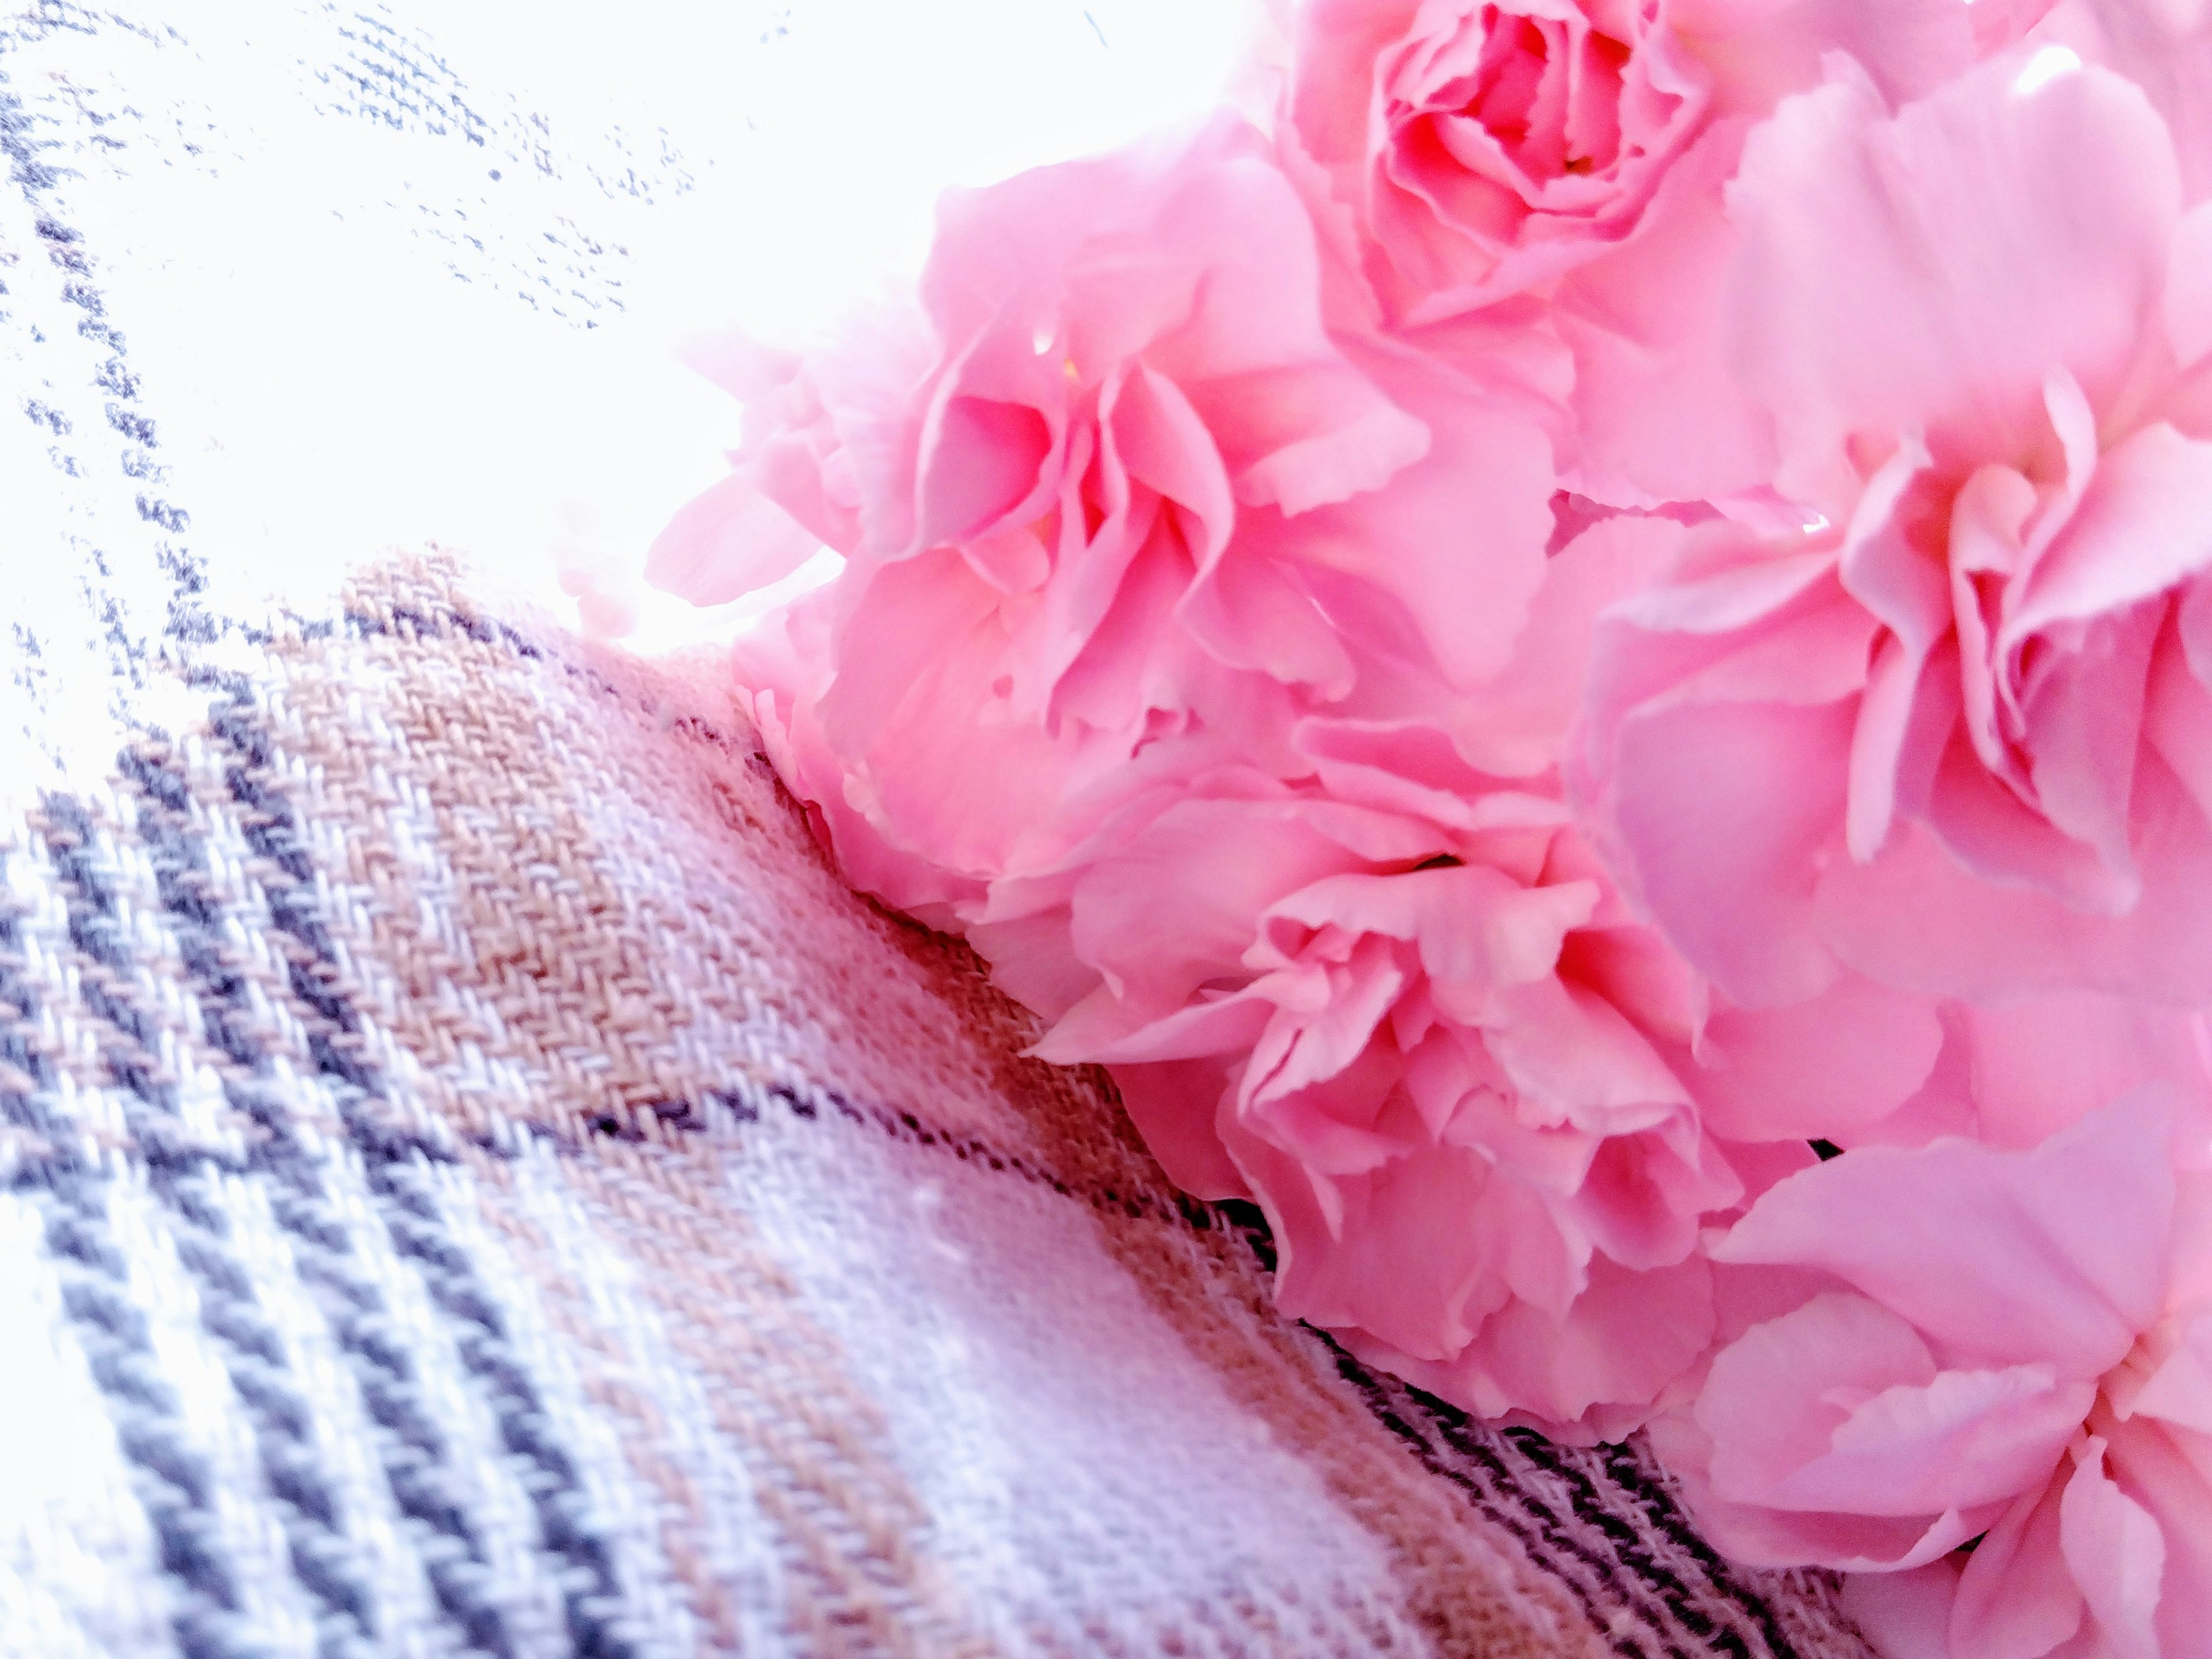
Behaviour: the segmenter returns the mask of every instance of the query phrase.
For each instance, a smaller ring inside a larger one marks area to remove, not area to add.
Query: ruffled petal
[[[1972,1364],[2053,1363],[2063,1379],[2094,1378],[2119,1359],[2160,1314],[2174,1200],[2168,1108],[2147,1090],[2100,1109],[2033,1151],[2008,1152],[1950,1139],[1916,1150],[1866,1147],[1785,1180],[1766,1194],[1713,1251],[1719,1261],[1817,1267],[1856,1286]]]

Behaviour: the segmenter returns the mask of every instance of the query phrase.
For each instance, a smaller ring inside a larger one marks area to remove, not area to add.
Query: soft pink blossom
[[[1573,489],[1621,507],[1727,498],[1759,490],[1773,465],[1766,431],[1730,374],[1720,341],[1729,315],[1723,285],[1735,240],[1721,203],[1747,130],[1785,94],[1818,84],[1828,55],[1850,54],[1893,100],[1924,95],[2018,29],[2034,6],[1987,0],[1972,15],[1954,0],[1319,0],[1302,9],[1279,132],[1292,175],[1305,181],[1343,261],[1360,272],[1379,314],[1445,359],[1465,350],[1466,314],[1521,295],[1541,299],[1541,315],[1515,323],[1520,336],[1553,335],[1575,364],[1561,470]]]
[[[2154,1084],[2093,1112],[2035,1147],[2005,1151],[1958,1139],[1851,1152],[1771,1188],[1712,1251],[1720,1272],[1799,1286],[1786,1308],[1728,1334],[1691,1401],[1664,1413],[1652,1431],[1709,1537],[1736,1559],[1760,1565],[1824,1565],[1862,1573],[1849,1598],[1894,1659],[2085,1659],[2196,1652],[2212,1602],[2212,1139],[2205,1115]]]
[[[1703,985],[1623,908],[1550,793],[1474,771],[1438,732],[1310,720],[1291,734],[1312,773],[1294,784],[1233,769],[1154,780],[1054,870],[999,885],[969,935],[1004,975],[1061,1014],[1039,1053],[1109,1066],[1133,1118],[1174,1178],[1205,1197],[1253,1196],[1267,1212],[1280,1255],[1277,1292],[1284,1308],[1337,1333],[1352,1350],[1483,1415],[1578,1438],[1625,1433],[1704,1348],[1713,1323],[1699,1226],[1813,1157],[1799,1140],[1731,1152],[1705,1128],[1699,1102],[1711,1066],[1769,1085],[1819,1133],[1858,1113],[1893,1111],[1924,1082],[1941,1037],[1919,1005],[1857,983],[1765,1030],[1762,1018],[1712,1008]],[[1817,1102],[1847,1103],[1832,1122]]]
[[[2212,987],[2212,443],[2211,268],[2198,254],[2205,227],[2183,216],[2166,132],[2132,86],[2049,47],[2000,59],[1895,115],[1847,64],[1832,85],[1790,101],[1753,139],[1729,199],[1745,241],[1736,295],[1743,374],[1776,417],[1783,496],[1804,504],[1808,531],[1765,538],[1725,523],[1684,530],[1675,579],[1620,609],[1600,648],[1576,794],[1617,872],[1689,958],[1739,1002],[1765,1006],[1812,994],[1846,966],[1890,984],[1970,998],[2072,988],[2191,1003]]]
[[[806,357],[739,353],[725,374],[754,399],[731,479],[686,508],[654,550],[658,577],[705,601],[774,581],[825,542],[848,561],[782,644],[740,653],[740,670],[769,701],[841,848],[865,835],[900,893],[954,890],[1002,873],[1018,839],[1158,741],[1188,738],[1273,765],[1291,718],[1343,703],[1376,678],[1474,686],[1502,670],[1546,568],[1551,454],[1527,386],[1511,373],[1492,386],[1391,342],[1331,331],[1314,228],[1256,131],[1224,117],[1200,132],[948,196],[915,311],[886,313],[842,345]]]
[[[1334,194],[1356,209],[1371,253],[1365,268],[1393,313],[1418,322],[1528,288],[1598,253],[1633,231],[1669,165],[1702,130],[1711,99],[1711,76],[1648,5],[1621,0],[1316,0],[1302,9],[1289,113],[1300,144],[1332,177]]]
[[[1280,1255],[1277,1294],[1285,1310],[1342,1334],[1353,1347],[1481,1412],[1583,1434],[1624,1428],[1701,1349],[1711,1321],[1695,1245],[1699,1215],[1735,1203],[1742,1189],[1654,1042],[1686,1042],[1698,988],[1618,913],[1551,800],[1502,789],[1474,800],[1439,796],[1418,817],[1233,773],[1209,779],[1085,863],[1067,892],[1066,933],[1099,981],[1040,1045],[1047,1058],[1108,1063],[1133,1116],[1173,1175],[1206,1196],[1254,1195],[1267,1213]]]

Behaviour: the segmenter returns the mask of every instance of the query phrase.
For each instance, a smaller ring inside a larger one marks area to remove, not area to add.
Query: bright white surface
[[[434,540],[488,561],[555,605],[554,558],[631,568],[668,513],[720,473],[737,405],[673,363],[671,348],[685,333],[731,319],[770,338],[795,338],[920,262],[937,192],[1116,143],[1211,104],[1231,70],[1247,15],[1238,0],[804,0],[793,4],[631,0],[621,6],[449,0],[397,8],[419,57],[433,54],[489,129],[489,144],[331,115],[328,82],[270,70],[289,58],[310,66],[325,18],[275,0],[189,0],[169,7],[189,50],[123,47],[103,66],[120,96],[209,118],[204,166],[146,165],[120,151],[113,177],[76,193],[96,246],[136,250],[102,273],[161,426],[171,496],[191,514],[191,541],[228,597],[302,583],[386,547]],[[648,609],[641,647],[697,635],[702,620],[670,600]],[[539,241],[592,249],[589,281],[566,271],[574,321],[554,318],[565,261]],[[541,167],[494,166],[518,134],[544,151]],[[643,196],[604,186],[635,161]],[[523,281],[551,258],[550,286]]]

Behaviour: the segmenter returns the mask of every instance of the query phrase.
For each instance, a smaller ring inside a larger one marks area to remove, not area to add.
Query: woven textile
[[[1838,1655],[1856,1651],[1819,1583],[1753,1580],[1713,1560],[1634,1450],[1572,1454],[1478,1428],[1372,1376],[1267,1309],[1266,1246],[1246,1217],[1179,1200],[1092,1079],[1019,1058],[1029,1028],[957,948],[879,915],[839,888],[715,685],[485,618],[421,567],[364,580],[336,626],[286,629],[258,677],[224,677],[202,728],[131,742],[106,789],[51,793],[6,839],[0,947],[9,1196],[0,1209],[0,1287],[13,1401],[0,1522],[0,1652],[690,1654],[696,1652]]]
[[[174,252],[152,209],[216,157],[298,148],[321,122],[404,159],[417,183],[526,168],[553,195],[511,211],[392,187],[362,235],[433,259],[452,291],[571,331],[620,303],[622,249],[587,228],[592,210],[679,187],[686,163],[664,146],[563,150],[526,102],[470,86],[390,9],[282,4],[97,9],[45,3],[0,21],[0,1641],[3,1659],[487,1655],[1446,1655],[1863,1659],[1825,1579],[1729,1570],[1701,1543],[1636,1448],[1575,1453],[1480,1429],[1273,1316],[1257,1216],[1181,1199],[1144,1153],[1100,1080],[1023,1059],[1031,1029],[958,949],[856,900],[830,873],[706,658],[653,665],[568,638],[436,555],[373,566],[340,592],[309,551],[288,613],[238,600],[242,549],[199,504],[254,468],[205,381],[182,378],[161,284]],[[204,71],[246,37],[267,73],[252,144]]]

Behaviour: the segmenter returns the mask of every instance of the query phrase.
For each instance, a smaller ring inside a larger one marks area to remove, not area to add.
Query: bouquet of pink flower
[[[654,579],[704,603],[775,582],[827,544],[842,569],[739,642],[735,670],[771,757],[854,884],[968,941],[1048,1026],[1042,1055],[1105,1066],[1164,1167],[1199,1197],[1254,1200],[1274,1230],[1283,1307],[1483,1419],[1582,1441],[1645,1430],[1716,1544],[1746,1563],[1842,1568],[1861,1623],[1899,1659],[2183,1659],[2212,1645],[2212,21],[2172,0],[1313,0],[1277,19],[1243,113],[948,199],[916,291],[807,356],[734,347],[717,360],[748,421],[731,477],[679,514],[653,552]]]

